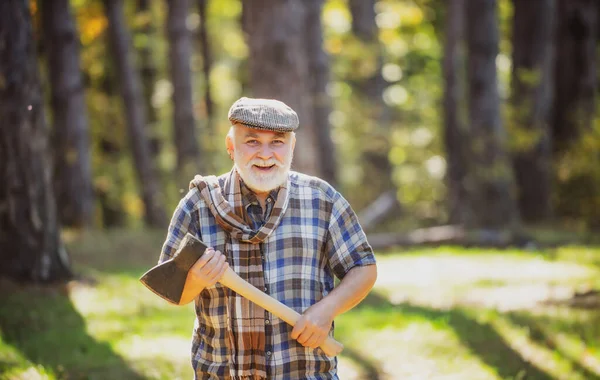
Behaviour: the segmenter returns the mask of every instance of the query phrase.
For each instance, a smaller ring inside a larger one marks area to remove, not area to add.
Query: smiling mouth
[[[253,167],[260,171],[264,172],[268,172],[269,171],[275,167],[274,163],[273,165],[269,166],[263,166],[253,165]]]

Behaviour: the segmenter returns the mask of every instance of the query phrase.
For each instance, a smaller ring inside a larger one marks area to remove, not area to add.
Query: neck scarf
[[[243,203],[239,175],[235,168],[226,177],[223,188],[220,187],[218,178],[214,176],[196,176],[190,184],[190,188],[195,187],[199,189],[201,196],[219,225],[227,234],[225,253],[230,266],[240,277],[259,289],[266,291],[261,254],[262,243],[277,227],[287,207],[289,181],[280,187],[276,202],[270,216],[258,230],[254,230],[250,227]],[[227,302],[229,321],[229,342],[234,378],[266,379],[265,340],[265,310],[234,292],[228,291],[229,296]]]

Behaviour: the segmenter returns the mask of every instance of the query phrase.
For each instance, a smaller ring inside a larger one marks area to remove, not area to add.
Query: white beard
[[[274,159],[267,160],[255,159],[251,160],[248,164],[244,166],[237,163],[242,159],[238,153],[238,150],[234,150],[234,164],[240,176],[246,185],[252,190],[256,192],[269,192],[284,184],[287,180],[291,165],[293,154],[293,150],[290,149],[289,155],[285,158],[284,163]],[[258,165],[265,166],[276,165],[269,173],[261,173],[254,169],[252,165]]]

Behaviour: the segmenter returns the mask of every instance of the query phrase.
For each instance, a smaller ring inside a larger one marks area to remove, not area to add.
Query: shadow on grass
[[[521,378],[543,380],[550,380],[554,377],[523,358],[519,352],[515,351],[492,325],[479,323],[466,312],[458,308],[442,310],[404,303],[397,305],[391,304],[387,299],[376,292],[372,292],[357,308],[393,308],[407,316],[417,316],[433,321],[441,321],[446,325],[453,329],[464,345],[471,351],[473,355],[477,356],[490,367],[502,378]]]
[[[360,367],[362,372],[361,375],[366,379],[377,380],[381,378],[383,373],[381,366],[377,361],[365,356],[360,352],[356,350],[351,347],[345,347],[343,352],[344,356],[348,357]]]
[[[552,321],[541,321],[531,317],[522,313],[511,313],[506,316],[515,325],[527,326],[529,330],[529,338],[541,346],[545,346],[554,351],[560,354],[563,359],[569,363],[573,370],[584,375],[585,379],[594,380],[600,380],[600,375],[583,366],[577,359],[572,357],[573,355],[568,353],[557,343],[553,334],[549,331],[547,326],[551,326]],[[593,319],[584,323],[589,326],[579,325],[571,326],[571,329],[580,330],[575,332],[587,344],[592,342],[586,342],[587,330],[600,327],[600,316]],[[564,328],[560,328],[563,332]],[[595,336],[595,340],[599,337]],[[594,339],[590,336],[589,339]]]
[[[87,333],[85,321],[75,308],[67,295],[67,291],[64,287],[52,288],[35,288],[15,290],[12,285],[8,293],[0,283],[0,333],[5,344],[10,345],[32,364],[41,366],[55,374],[57,378],[78,379],[143,379],[141,375],[134,370],[106,343],[98,341]],[[0,367],[4,372],[16,363],[0,363]]]

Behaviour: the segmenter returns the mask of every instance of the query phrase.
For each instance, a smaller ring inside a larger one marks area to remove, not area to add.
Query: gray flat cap
[[[298,116],[295,111],[279,100],[242,97],[233,104],[229,110],[228,117],[232,124],[237,122],[252,128],[260,129],[279,132],[290,132],[294,131],[298,128],[299,122]]]

